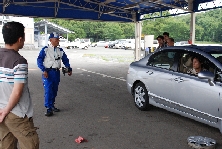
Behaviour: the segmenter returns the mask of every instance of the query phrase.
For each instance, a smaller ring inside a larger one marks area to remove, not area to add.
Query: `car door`
[[[176,52],[169,51],[169,49],[165,51],[163,51],[157,52],[150,57],[147,64],[147,70],[143,72],[143,77],[145,81],[145,83],[149,92],[148,94],[152,97],[156,97],[153,99],[158,103],[166,105],[170,104],[169,103],[165,101],[168,101],[174,98],[174,88],[172,80],[172,77],[174,73],[173,68],[174,70],[175,54]]]
[[[174,76],[174,80],[178,80],[177,81],[174,85],[175,85],[175,95],[176,97],[174,101],[177,103],[175,109],[176,109],[183,112],[188,113],[196,117],[202,118],[209,121],[213,122],[217,122],[218,113],[220,96],[220,92],[222,88],[220,83],[216,83],[216,85],[214,86],[210,86],[207,80],[197,78],[199,77],[197,76],[188,74],[185,72],[180,72],[178,71]],[[213,66],[215,70],[215,68],[217,66]]]

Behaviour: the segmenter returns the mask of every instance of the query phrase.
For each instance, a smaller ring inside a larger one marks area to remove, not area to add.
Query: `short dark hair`
[[[168,38],[168,40],[171,40],[169,41],[174,42],[174,39],[172,38]]]
[[[164,40],[164,37],[161,35],[159,35],[156,39],[158,40],[159,37],[161,39]]]
[[[196,59],[201,63],[203,63],[203,59],[199,56],[198,55],[194,55],[193,57],[192,55],[191,61],[193,62],[194,59]]]
[[[12,45],[16,43],[20,37],[24,38],[25,37],[24,28],[25,28],[22,23],[16,22],[8,22],[5,24],[4,25],[2,29],[2,32],[5,44],[7,44]]]
[[[164,32],[163,35],[167,35],[169,38],[169,33],[168,32]]]

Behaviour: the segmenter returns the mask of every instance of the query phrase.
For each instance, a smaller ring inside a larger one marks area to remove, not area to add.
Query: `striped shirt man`
[[[32,117],[33,115],[33,110],[32,103],[28,87],[28,67],[27,60],[23,57],[17,52],[12,49],[12,50],[2,48],[1,50],[0,48],[0,109],[3,109],[7,105],[14,86],[14,83],[22,83],[26,84],[24,86],[22,95],[17,105],[13,108],[11,112],[16,115],[20,117]],[[9,62],[8,58],[9,59],[11,60]]]

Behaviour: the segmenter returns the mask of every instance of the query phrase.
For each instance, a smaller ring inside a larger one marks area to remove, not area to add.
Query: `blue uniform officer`
[[[58,47],[59,45],[59,35],[54,32],[50,34],[49,39],[52,45],[46,46],[41,50],[37,59],[37,64],[43,73],[42,75],[42,79],[45,92],[45,106],[47,109],[45,116],[51,116],[53,115],[53,111],[55,112],[59,112],[60,110],[54,106],[55,102],[55,99],[57,95],[58,87],[60,80],[60,76],[61,60],[65,66],[68,70],[68,75],[71,76],[72,74],[72,68],[70,67],[69,60],[63,49]]]

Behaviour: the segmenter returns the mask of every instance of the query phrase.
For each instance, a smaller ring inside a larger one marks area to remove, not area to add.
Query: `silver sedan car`
[[[149,54],[144,58],[130,64],[127,76],[127,89],[133,96],[136,107],[141,110],[150,110],[151,105],[162,108],[167,110],[198,121],[220,129],[221,134],[222,132],[222,46],[196,46],[192,45],[190,46],[182,46],[168,47],[156,50],[155,52]]]

